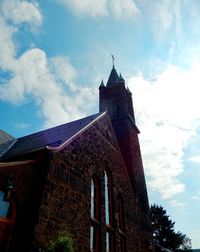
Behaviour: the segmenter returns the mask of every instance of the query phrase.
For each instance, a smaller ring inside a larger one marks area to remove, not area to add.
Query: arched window
[[[99,202],[99,186],[98,181],[96,178],[92,178],[91,180],[90,187],[91,185],[90,194],[90,216],[91,220],[90,231],[90,251],[93,252],[97,252],[101,250],[99,250],[100,238],[100,225]]]
[[[14,198],[11,194],[11,191],[7,189],[7,190],[0,189],[0,251],[5,252],[9,251],[10,244],[12,236],[14,224],[15,224],[16,214],[15,202]]]
[[[110,174],[106,171],[104,173],[104,179],[105,203],[105,214],[106,232],[106,252],[113,252],[114,250],[114,242],[113,225],[113,217],[112,212],[113,208],[112,199],[112,191],[111,178]]]

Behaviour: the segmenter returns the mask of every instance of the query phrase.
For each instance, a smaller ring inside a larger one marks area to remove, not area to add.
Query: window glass
[[[8,213],[10,203],[9,205],[9,202],[4,201],[4,194],[1,190],[0,192],[0,217],[5,218],[6,218]]]
[[[109,196],[109,182],[108,177],[106,171],[104,175],[105,191],[105,214],[106,224],[109,225],[110,223],[110,218],[109,203],[110,205],[109,199],[110,201]]]
[[[93,178],[91,181],[91,209],[90,210],[91,218],[92,218],[96,217],[94,215],[95,201],[95,188]]]
[[[90,250],[91,252],[94,251],[94,227],[92,226],[90,226]]]
[[[99,233],[100,225],[99,218],[100,216],[98,211],[99,209],[99,189],[98,180],[94,178],[92,179],[91,180],[90,199],[90,215],[91,219],[90,232],[90,251],[93,252],[98,252],[99,250],[99,237],[100,231]]]
[[[109,232],[106,232],[106,252],[110,252],[111,251],[110,248],[110,236]]]

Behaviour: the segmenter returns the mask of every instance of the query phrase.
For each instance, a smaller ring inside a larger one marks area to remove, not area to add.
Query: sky
[[[133,101],[137,124],[141,132],[139,136],[148,190],[150,204],[155,203],[164,207],[170,217],[175,223],[176,230],[184,233],[192,239],[193,248],[200,248],[200,222],[199,218],[200,208],[200,98],[200,0],[72,0],[26,0],[0,0],[0,113],[1,117],[0,128],[15,137],[23,136],[31,133],[93,114],[98,112],[98,88],[102,79],[106,83],[112,67],[112,54],[115,58],[115,69],[121,73],[133,95]]]

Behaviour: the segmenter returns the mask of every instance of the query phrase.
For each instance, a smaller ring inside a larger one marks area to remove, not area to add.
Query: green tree
[[[152,225],[154,242],[158,244],[159,245],[171,250],[176,251],[179,249],[191,249],[191,241],[186,235],[181,233],[182,232],[175,232],[174,227],[175,222],[169,219],[169,217],[167,214],[165,209],[161,206],[155,204],[150,207],[150,210]]]
[[[71,235],[66,232],[60,232],[55,239],[51,241],[48,248],[48,252],[74,252],[73,245],[73,240],[71,236]]]

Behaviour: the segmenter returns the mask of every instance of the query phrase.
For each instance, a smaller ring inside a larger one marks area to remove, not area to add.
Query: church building
[[[105,86],[102,80],[99,89],[99,113],[68,123],[22,137],[16,139],[0,129],[0,252],[27,252],[46,251],[50,241],[61,231],[68,231],[73,238],[75,252],[144,252],[153,251],[151,226],[149,216],[149,206],[138,136],[140,132],[136,125],[131,91],[125,86],[125,80],[119,75],[113,65],[111,73]]]

